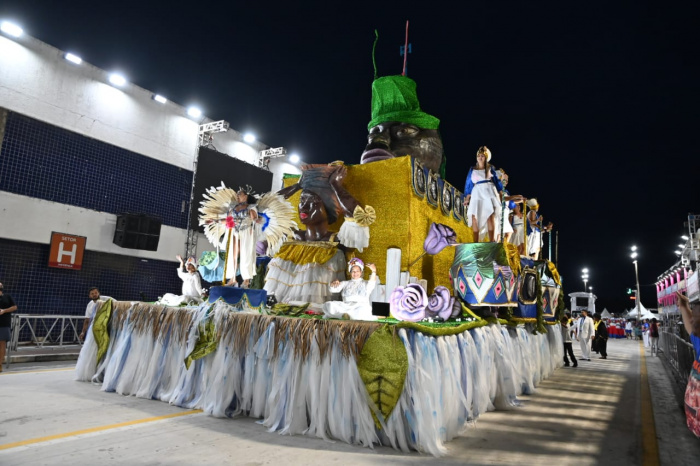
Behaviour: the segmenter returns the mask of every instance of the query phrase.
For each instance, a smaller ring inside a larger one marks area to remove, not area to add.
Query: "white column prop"
[[[398,248],[389,248],[387,251],[386,276],[386,283],[385,302],[389,302],[391,294],[396,287],[399,286],[400,279],[401,259],[401,250]]]
[[[410,281],[409,272],[401,272],[400,274],[400,278],[399,285],[402,286],[406,286]]]
[[[423,289],[426,290],[426,294],[428,292],[427,287],[427,280],[425,279],[422,279],[418,280],[418,282]]]

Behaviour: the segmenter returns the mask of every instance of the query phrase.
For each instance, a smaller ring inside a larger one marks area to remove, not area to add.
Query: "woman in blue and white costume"
[[[480,242],[480,232],[484,230],[488,233],[489,241],[495,241],[496,225],[496,219],[500,219],[501,205],[501,198],[500,193],[503,189],[494,167],[489,164],[491,157],[491,152],[485,145],[478,149],[476,156],[477,164],[470,169],[466,181],[464,191],[465,196],[464,205],[468,206],[467,213],[468,222],[474,234],[474,242]]]
[[[377,283],[376,266],[373,264],[366,265],[372,272],[369,280],[366,281],[362,279],[364,268],[364,262],[358,258],[352,258],[348,264],[348,270],[351,276],[351,280],[347,281],[343,281],[335,280],[330,283],[330,291],[334,293],[341,293],[343,301],[328,301],[323,304],[323,310],[326,317],[343,318],[346,314],[350,319],[357,320],[376,320],[376,317],[372,315],[372,309],[370,300],[370,296]]]
[[[542,233],[550,231],[554,225],[550,222],[545,226],[542,225],[543,221],[543,217],[538,213],[539,205],[536,198],[532,198],[527,201],[528,212],[527,213],[527,255],[533,259],[538,260],[542,245]]]

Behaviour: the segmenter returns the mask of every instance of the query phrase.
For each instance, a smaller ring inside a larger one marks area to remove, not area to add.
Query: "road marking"
[[[189,415],[201,413],[203,410],[189,410],[160,416],[152,417],[108,425],[95,427],[81,430],[31,439],[0,445],[0,451],[23,446],[46,442],[59,439],[88,434],[135,425],[147,423]]]
[[[17,371],[13,371],[11,372],[7,371],[3,371],[0,375],[10,375],[21,374],[36,373],[51,372],[66,371],[75,370],[75,367],[67,367],[69,368],[49,369],[35,370]]]
[[[640,352],[641,356],[640,360],[641,392],[641,416],[642,438],[642,464],[645,466],[657,466],[660,464],[658,444],[651,398],[650,389],[647,371],[644,344],[640,340]]]

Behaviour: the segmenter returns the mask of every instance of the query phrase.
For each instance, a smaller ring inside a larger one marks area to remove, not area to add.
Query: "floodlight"
[[[197,118],[201,117],[202,113],[202,112],[199,108],[192,106],[194,107],[189,107],[187,110],[187,115],[193,118]]]
[[[152,99],[162,104],[163,104],[167,103],[167,99],[161,95],[157,94],[153,94]]]
[[[289,160],[290,162],[295,164],[299,162],[300,158],[297,154],[291,154],[289,158]]]
[[[685,235],[682,235],[681,238],[686,241],[690,238],[689,237]]]
[[[683,252],[677,250],[675,251],[674,251],[676,255],[681,255],[682,253]]]
[[[637,249],[637,247],[636,246],[632,246],[631,249],[631,251],[636,251]]]
[[[635,259],[638,255],[638,253],[634,252],[629,256],[633,259]]]
[[[589,273],[588,272],[588,270],[589,269],[586,268],[582,269],[582,272],[585,274]]]
[[[677,246],[682,249],[686,247],[685,246],[684,244],[681,244]]]
[[[16,38],[20,37],[23,33],[23,29],[19,26],[15,24],[8,21],[2,21],[0,24],[0,30],[6,34]]]
[[[256,140],[256,136],[251,133],[246,133],[243,138],[246,143],[254,143]]]
[[[70,53],[65,53],[64,56],[65,59],[75,64],[79,65],[82,63],[82,59],[78,56],[74,54]]]
[[[119,87],[124,86],[126,83],[126,78],[123,76],[117,73],[111,73],[109,77],[109,82],[113,85]]]

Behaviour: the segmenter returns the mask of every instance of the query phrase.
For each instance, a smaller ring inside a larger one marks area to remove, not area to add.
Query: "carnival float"
[[[564,307],[561,279],[553,263],[538,257],[543,226],[534,201],[506,194],[503,173],[490,165],[491,151],[480,147],[463,192],[444,180],[444,157],[438,119],[420,109],[414,80],[401,76],[376,77],[372,85],[372,110],[367,147],[358,165],[339,162],[303,167],[302,175],[285,177],[285,188],[251,201],[249,188],[212,187],[201,201],[200,222],[215,249],[201,267],[220,261],[219,286],[211,288],[208,300],[198,305],[183,306],[107,301],[96,315],[76,368],[76,380],[98,382],[104,391],[162,401],[220,417],[248,416],[259,419],[271,433],[305,435],[365,446],[386,445],[405,451],[415,450],[437,456],[447,454],[446,442],[461,434],[487,410],[516,408],[519,394],[530,393],[563,362],[563,345],[558,318]],[[261,289],[230,286],[237,271],[250,284],[265,276]],[[259,267],[258,256],[269,256]],[[200,270],[211,275],[213,267]],[[507,211],[517,213],[510,221]]]

